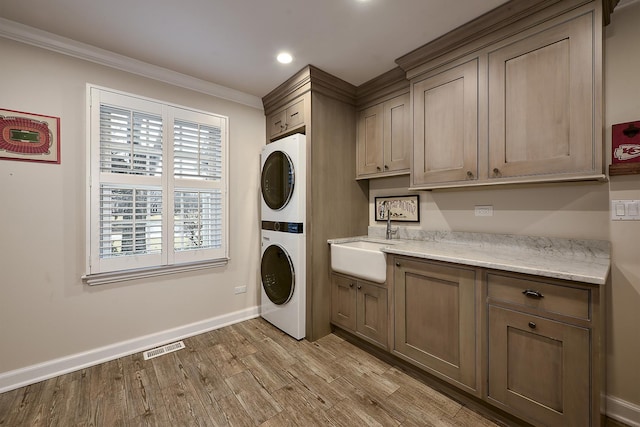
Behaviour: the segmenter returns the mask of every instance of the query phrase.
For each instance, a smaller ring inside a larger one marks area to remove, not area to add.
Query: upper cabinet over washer
[[[602,23],[607,21],[616,0],[597,0],[527,1],[514,0],[397,60],[410,82],[413,159],[411,166],[411,188],[424,189],[515,183],[586,180],[604,180],[602,98]]]
[[[303,100],[298,100],[289,106],[268,116],[267,120],[269,131],[269,139],[272,140],[276,139],[281,136],[297,131],[305,125],[304,110],[304,104]]]

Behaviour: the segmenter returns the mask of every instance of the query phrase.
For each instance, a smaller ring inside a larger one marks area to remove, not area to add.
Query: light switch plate
[[[640,220],[640,200],[611,200],[611,219],[615,221],[625,221]]]

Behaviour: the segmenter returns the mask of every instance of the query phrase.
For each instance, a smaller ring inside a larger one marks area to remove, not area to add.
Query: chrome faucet
[[[386,239],[392,239],[392,235],[398,232],[398,228],[393,229],[391,226],[391,216],[390,209],[388,201],[384,201],[384,206],[386,210],[387,214],[386,235]]]

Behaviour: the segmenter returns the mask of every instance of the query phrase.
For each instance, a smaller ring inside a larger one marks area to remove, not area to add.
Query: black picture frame
[[[405,195],[403,196],[393,196],[375,197],[374,203],[375,213],[375,221],[387,221],[386,206],[389,206],[391,214],[391,222],[420,222],[420,210],[419,195]]]

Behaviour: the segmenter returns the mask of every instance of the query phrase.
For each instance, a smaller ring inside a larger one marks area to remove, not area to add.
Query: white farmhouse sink
[[[331,243],[331,267],[334,271],[364,279],[378,283],[384,283],[386,280],[386,254],[380,249],[401,242],[386,241],[380,242],[365,240],[360,240],[344,243]]]

